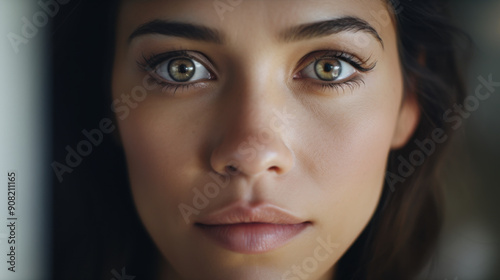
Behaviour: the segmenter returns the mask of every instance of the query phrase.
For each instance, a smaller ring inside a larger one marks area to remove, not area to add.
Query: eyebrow
[[[383,41],[379,34],[368,22],[356,17],[349,16],[330,20],[304,24],[288,29],[283,32],[278,36],[280,40],[286,42],[293,42],[327,36],[343,32],[365,32],[371,35],[384,47]],[[223,36],[218,30],[203,26],[187,23],[165,21],[157,19],[144,24],[135,29],[128,39],[129,43],[137,37],[150,34],[161,34],[161,35],[178,37],[218,44],[223,44],[224,40]]]
[[[287,42],[291,42],[322,37],[343,32],[358,32],[360,31],[365,32],[373,36],[382,46],[384,49],[384,43],[378,32],[366,21],[357,17],[350,16],[346,17],[300,25],[296,27],[291,28],[280,34],[280,40]]]
[[[221,34],[217,30],[202,26],[192,24],[188,23],[172,22],[161,20],[154,20],[144,24],[140,26],[129,36],[128,40],[129,44],[134,38],[144,35],[153,34],[159,34],[169,36],[180,37],[195,40],[208,42],[218,44],[222,44],[224,40]]]

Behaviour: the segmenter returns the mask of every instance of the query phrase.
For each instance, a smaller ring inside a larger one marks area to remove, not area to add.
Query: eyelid
[[[334,92],[336,93],[348,91],[352,91],[356,88],[364,84],[363,74],[372,71],[375,67],[378,61],[368,62],[371,61],[371,56],[367,59],[362,59],[358,56],[344,51],[326,49],[309,53],[299,60],[298,65],[294,72],[293,77],[294,80],[300,80],[303,82],[298,83],[301,91],[308,91],[330,95]],[[307,68],[321,60],[327,60],[331,59],[339,60],[347,64],[352,67],[353,73],[348,77],[344,77],[340,80],[328,81],[324,81],[319,78],[305,76],[304,72]]]
[[[308,54],[299,61],[296,73],[302,71],[303,69],[316,61],[324,59],[337,59],[342,60],[348,63],[359,71],[362,72],[368,72],[374,69],[377,63],[378,62],[369,63],[370,58],[366,59],[361,59],[355,55],[349,53],[345,51],[333,50],[319,50]]]
[[[329,80],[324,80],[319,77],[315,78],[310,76],[317,76],[315,72],[316,63],[319,61],[324,60],[331,60],[333,59],[331,58],[322,58],[324,59],[319,59],[312,62],[301,70],[299,73],[302,79],[303,78],[310,78],[315,80],[319,80],[320,82],[329,83],[341,83],[345,81],[349,80],[355,77],[359,73],[351,64],[346,61],[336,58],[332,58],[334,59],[339,61],[342,67],[342,71],[340,75],[340,76],[344,76],[346,73],[350,73],[346,76],[348,77],[339,77],[336,79],[331,81]],[[305,74],[309,74],[308,76],[304,76]],[[348,69],[349,66],[352,69]]]
[[[209,71],[211,75],[215,76],[215,67],[213,63],[202,53],[197,51],[186,50],[182,50],[178,51],[173,51],[152,55],[148,56],[142,55],[144,61],[139,63],[142,68],[148,72],[152,72],[156,71],[157,67],[161,64],[169,60],[176,58],[186,58],[195,60],[202,64]]]

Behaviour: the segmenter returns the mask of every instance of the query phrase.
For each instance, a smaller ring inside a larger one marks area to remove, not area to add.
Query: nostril
[[[226,169],[226,173],[230,174],[234,174],[239,171],[238,170],[234,165],[229,165],[224,169]]]
[[[279,174],[280,172],[280,168],[279,168],[276,166],[272,166],[268,168],[269,171],[273,171]]]

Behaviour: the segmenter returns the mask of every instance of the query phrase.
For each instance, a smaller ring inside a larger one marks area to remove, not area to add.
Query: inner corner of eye
[[[302,71],[303,73],[304,69],[303,69],[299,71],[297,71],[295,72],[292,77],[294,79],[299,79],[303,77]]]

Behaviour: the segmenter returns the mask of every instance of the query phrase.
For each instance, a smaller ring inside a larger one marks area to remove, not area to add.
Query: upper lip
[[[299,224],[307,221],[293,215],[286,210],[274,205],[268,204],[252,207],[240,204],[225,207],[209,214],[201,218],[196,224],[211,225],[223,225],[245,223],[259,223],[282,224]]]

